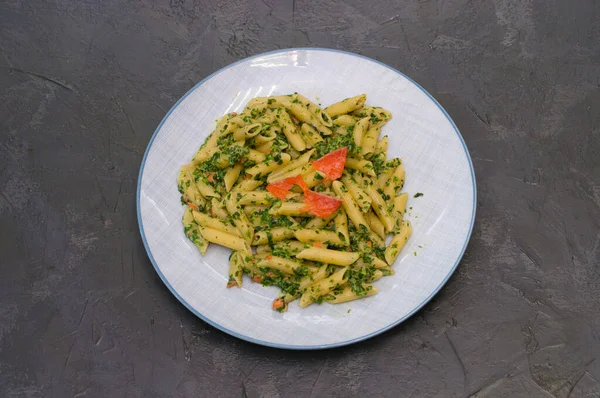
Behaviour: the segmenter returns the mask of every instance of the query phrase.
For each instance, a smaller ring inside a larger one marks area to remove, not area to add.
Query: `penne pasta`
[[[270,254],[259,260],[256,264],[257,267],[266,267],[278,270],[285,274],[293,275],[295,270],[302,265],[302,264],[292,260],[280,257],[274,256]]]
[[[198,190],[202,196],[208,199],[209,198],[214,197],[216,198],[221,196],[215,191],[215,190],[208,180],[208,178],[203,176],[200,176],[195,182],[195,184]]]
[[[246,173],[255,176],[259,176],[266,175],[270,173],[283,165],[285,165],[290,162],[291,158],[287,153],[280,154],[278,160],[276,157],[272,160],[259,163],[252,167],[246,170]]]
[[[255,123],[236,129],[233,133],[234,139],[237,141],[242,141],[247,140],[256,136],[262,131],[262,127],[261,123]]]
[[[360,257],[360,253],[351,252],[347,252],[315,247],[310,247],[297,254],[297,258],[304,259],[341,266],[347,266],[357,261]]]
[[[277,170],[275,176],[271,178],[271,181],[267,181],[270,183],[288,178],[289,177],[294,177],[299,175],[303,175],[307,173],[312,170],[312,166],[309,162],[297,168],[290,170],[286,172],[279,173],[279,170]],[[268,176],[271,177],[273,173]]]
[[[278,128],[274,126],[270,126],[266,131],[263,130],[260,134],[256,135],[253,140],[253,144],[256,146],[269,142],[271,142],[277,138],[277,133],[279,130]]]
[[[188,168],[184,166],[180,171],[178,178],[178,189],[182,196],[182,202],[187,204],[191,207],[195,207],[196,209],[205,207],[207,201],[206,200],[199,191],[194,181],[193,176],[189,173]]]
[[[306,148],[306,144],[302,137],[297,130],[296,126],[293,123],[289,116],[286,112],[282,112],[276,116],[281,126],[282,130],[288,141],[293,148],[298,151],[304,151]]]
[[[395,234],[385,252],[385,259],[388,264],[393,264],[396,259],[409,238],[412,232],[412,227],[410,221],[403,221],[399,229],[398,233]]]
[[[229,114],[222,117],[217,124],[216,128],[209,136],[205,142],[199,149],[192,159],[195,163],[203,161],[211,157],[218,150],[217,145],[218,140],[230,118],[230,114]]]
[[[222,137],[226,136],[232,133],[239,128],[244,126],[247,124],[244,120],[244,119],[241,115],[238,115],[231,117],[225,125],[224,125],[219,138]]]
[[[350,243],[348,227],[348,220],[345,211],[339,211],[334,219],[335,230],[339,238],[346,247],[350,246]]]
[[[308,146],[311,148],[319,143],[324,141],[322,137],[318,131],[314,127],[304,122],[301,126],[301,132],[304,139]]]
[[[225,201],[226,208],[234,223],[238,229],[241,233],[241,237],[250,243],[253,237],[254,233],[254,229],[252,225],[249,221],[247,217],[233,197],[229,194]]]
[[[383,190],[390,181],[393,173],[395,169],[390,168],[390,169],[383,169],[377,179],[377,187],[382,190]]]
[[[269,209],[269,207],[267,206],[260,206],[246,205],[248,206],[244,206],[243,210],[246,215],[249,216],[255,213],[261,212]]]
[[[367,117],[371,118],[373,123],[381,123],[385,124],[391,117],[391,113],[383,108],[379,107],[367,106],[366,105],[352,112],[353,115],[360,117]]]
[[[251,180],[243,180],[235,185],[232,190],[232,192],[243,192],[252,191],[262,185],[262,182],[260,181],[249,179]]]
[[[227,169],[224,176],[225,189],[229,192],[233,187],[239,176],[243,168],[243,164],[236,164],[236,165]]]
[[[265,231],[259,231],[254,234],[252,241],[252,245],[264,245],[269,243],[269,236],[271,242],[276,242],[292,238],[296,235],[292,229],[285,227],[277,227],[271,229],[269,233]]]
[[[320,124],[326,127],[331,127],[332,125],[331,115],[329,115],[327,111],[322,109],[321,107],[315,104],[300,94],[295,95],[296,98],[310,114],[314,116]]]
[[[278,251],[276,252],[282,251],[290,256],[294,256],[311,245],[295,240],[290,239],[288,240],[281,241],[273,244],[273,250]]]
[[[311,124],[323,135],[331,135],[332,133],[328,126],[322,123],[323,117],[319,118],[315,112],[311,112],[302,101],[297,98],[297,95],[293,94],[290,98],[280,100],[280,102],[298,121]]]
[[[356,124],[357,120],[356,118],[350,115],[342,115],[335,117],[333,120],[333,124],[339,126],[346,127],[351,126]]]
[[[244,272],[255,283],[279,287],[281,291],[272,304],[274,310],[285,312],[295,299],[301,308],[315,302],[337,304],[378,294],[375,285],[379,279],[394,274],[393,264],[412,233],[412,225],[405,218],[408,194],[397,192],[403,188],[406,172],[400,158],[387,159],[388,136],[378,137],[392,115],[387,109],[366,105],[366,93],[322,107],[299,93],[251,98],[241,114],[230,113],[217,120],[215,128],[194,155],[190,163],[184,164],[177,175],[177,186],[185,209],[182,219],[185,237],[204,255],[210,243],[231,249],[227,287],[242,287]]]
[[[374,256],[370,255],[364,255],[363,257],[364,259],[359,259],[356,264],[359,267],[369,267],[372,265],[375,269],[379,269],[389,267],[387,263],[384,261]],[[368,261],[363,260],[365,259],[368,260]]]
[[[348,279],[345,268],[343,268],[331,275],[308,286],[302,295],[299,303],[300,307],[305,307],[309,305],[320,297],[328,294],[338,287],[346,283]]]
[[[361,187],[362,183],[359,184],[354,178],[355,177],[345,174],[341,180],[344,183],[352,197],[357,204],[359,208],[362,213],[366,213],[371,206],[372,199]]]
[[[250,160],[256,163],[260,163],[264,161],[266,156],[262,153],[258,151],[253,149],[249,149],[247,156],[249,160]]]
[[[302,175],[305,182],[308,187],[311,188],[319,184],[325,180],[325,174],[319,171],[315,170],[310,170]]]
[[[320,242],[329,245],[333,245],[340,246],[344,245],[344,240],[336,232],[332,231],[313,229],[300,229],[295,231],[294,230],[294,235],[300,242],[309,243],[316,242]]]
[[[323,218],[321,217],[317,217],[310,219],[307,224],[306,222],[305,228],[314,229],[319,229],[325,227],[336,215],[336,213],[333,213],[327,217]]]
[[[247,254],[242,252],[239,257],[244,271],[246,273],[251,277],[253,282],[259,282],[262,278],[262,274],[261,270],[256,267],[255,265],[257,261],[256,258],[251,258],[251,254]]]
[[[334,181],[332,185],[334,192],[340,197],[342,201],[342,205],[346,213],[354,225],[354,226],[359,232],[363,228],[369,229],[369,227],[366,220],[357,204],[355,203],[344,184],[339,181]]]
[[[398,191],[403,187],[405,179],[405,170],[403,164],[399,164],[395,169],[393,169],[389,179],[385,183],[383,189],[384,194],[389,198],[395,197]]]
[[[369,119],[370,118],[366,117],[361,119],[355,124],[353,131],[353,134],[354,142],[356,146],[360,146],[362,143],[365,135],[368,130],[369,126]]]
[[[272,141],[268,141],[254,147],[257,149],[255,150],[261,153],[266,155],[270,153],[272,150],[273,145],[274,147],[274,142]]]
[[[197,224],[201,226],[219,230],[226,233],[240,237],[241,237],[240,231],[234,226],[225,222],[220,219],[211,217],[207,214],[196,211],[192,211],[193,217]]]
[[[376,214],[372,211],[368,211],[365,215],[371,229],[374,232],[384,240],[386,236],[385,227],[384,225]]]
[[[226,219],[230,216],[229,215],[223,203],[216,198],[212,198],[211,202],[211,206],[209,212],[210,215],[218,218],[222,220]]]
[[[306,204],[302,203],[292,202],[280,202],[274,206],[269,210],[269,214],[274,215],[299,216],[304,217],[308,217],[309,215],[307,211]]]
[[[361,142],[362,151],[362,155],[366,158],[371,158],[375,153],[375,149],[379,138],[380,132],[380,127],[372,124],[363,136]]]
[[[302,168],[309,163],[310,158],[314,152],[314,150],[310,150],[296,159],[287,163],[285,166],[278,169],[271,173],[267,179],[267,182],[271,183],[271,182],[286,178],[291,171],[297,170]],[[301,173],[296,173],[296,175]],[[284,176],[283,178],[280,176]]]
[[[233,251],[230,257],[229,278],[228,282],[227,287],[231,287],[236,286],[240,289],[242,286],[242,279],[243,271],[242,262],[240,258],[240,252],[236,251]]]
[[[363,284],[362,287],[368,292],[364,295],[359,295],[353,292],[352,288],[346,285],[339,293],[335,293],[325,300],[333,304],[338,304],[374,295],[378,293],[378,289],[374,286],[369,284]]]
[[[406,209],[406,205],[408,197],[408,193],[403,193],[393,198],[393,211],[396,222],[396,227],[399,228],[404,216]]]
[[[239,193],[237,195],[237,201],[239,205],[243,206],[250,205],[254,206],[267,205],[271,204],[276,198],[272,194],[267,191],[249,191],[251,192]]]
[[[272,252],[272,248],[267,244],[256,245],[256,253],[259,254],[264,253],[268,253]]]
[[[355,97],[345,99],[330,106],[325,109],[325,110],[329,116],[334,117],[340,115],[349,113],[354,111],[362,107],[366,100],[366,94],[362,94]]]
[[[207,253],[208,243],[206,239],[201,235],[197,224],[195,224],[191,209],[187,209],[184,213],[182,220],[184,225],[184,231],[187,238],[195,244],[203,255]]]
[[[215,143],[205,148],[201,148],[197,153],[192,159],[190,163],[191,165],[196,166],[212,158],[215,153],[219,152],[220,148],[215,145],[219,137],[219,133],[213,132],[209,138],[215,138]]]
[[[346,167],[356,170],[360,171],[365,174],[375,177],[375,173],[373,165],[370,161],[363,159],[347,158],[346,163]]]
[[[372,199],[372,207],[375,212],[381,221],[385,228],[386,232],[391,232],[394,227],[394,221],[389,212],[385,201],[376,189],[372,185],[366,189],[366,191]]]
[[[218,244],[229,248],[233,250],[237,250],[243,252],[247,254],[251,254],[251,250],[249,244],[243,239],[237,236],[220,231],[212,228],[202,227],[198,227],[199,231],[201,235],[205,240],[209,242]]]
[[[380,270],[375,270],[373,274],[367,281],[370,283],[374,282],[380,279],[384,276],[384,273]]]
[[[388,146],[388,136],[383,136],[377,143],[375,150],[376,154],[382,154],[385,156],[387,152]]]
[[[299,289],[302,290],[306,289],[309,286],[326,278],[327,276],[327,271],[328,265],[323,265],[317,269],[314,273],[303,278],[299,282]]]

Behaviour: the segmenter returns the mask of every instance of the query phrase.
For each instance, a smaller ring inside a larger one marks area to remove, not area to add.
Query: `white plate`
[[[404,321],[429,301],[452,275],[462,257],[471,233],[475,216],[476,188],[472,163],[463,139],[447,113],[424,89],[407,77],[386,65],[359,55],[328,49],[288,49],[257,55],[227,66],[200,82],[178,101],[159,125],[149,144],[142,162],[138,184],[137,198],[139,227],[149,257],[159,275],[170,290],[194,314],[220,330],[247,341],[274,347],[293,349],[320,349],[350,344],[376,335]],[[180,165],[189,161],[195,152],[215,126],[214,121],[225,113],[242,110],[248,100],[257,96],[288,94],[298,92],[324,105],[362,93],[369,95],[366,103],[384,107],[392,112],[394,118],[383,128],[383,134],[389,135],[389,157],[402,157],[407,175],[404,191],[409,192],[408,217],[414,226],[412,237],[394,265],[396,274],[375,282],[381,293],[368,298],[337,305],[312,305],[302,310],[293,302],[287,312],[281,315],[271,309],[272,300],[277,297],[278,288],[255,285],[245,276],[243,289],[227,288],[229,250],[212,245],[204,258],[192,243],[185,238],[181,221],[183,211],[176,185],[176,179]],[[416,192],[424,193],[423,197],[413,198]]]

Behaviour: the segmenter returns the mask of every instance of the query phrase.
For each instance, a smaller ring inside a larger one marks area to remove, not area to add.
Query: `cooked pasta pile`
[[[314,302],[340,303],[377,294],[378,290],[372,283],[380,278],[394,273],[392,265],[411,234],[411,223],[404,218],[408,194],[399,192],[404,185],[405,171],[400,158],[387,159],[388,136],[380,137],[380,131],[392,115],[385,109],[366,105],[366,94],[349,98],[323,109],[298,93],[251,99],[241,114],[231,113],[223,117],[190,162],[182,167],[177,181],[182,203],[187,206],[183,218],[184,232],[204,255],[210,242],[231,248],[228,287],[242,287],[244,272],[253,282],[281,288],[281,295],[273,301],[273,309],[281,312],[287,310],[289,302],[299,298],[299,305],[304,308]]]

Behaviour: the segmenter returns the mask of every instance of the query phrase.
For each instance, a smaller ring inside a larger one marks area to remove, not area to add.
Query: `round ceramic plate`
[[[463,139],[447,113],[425,90],[406,76],[386,65],[356,54],[324,49],[288,49],[257,55],[225,67],[200,82],[177,102],[159,125],[148,146],[141,166],[137,194],[139,228],[149,257],[159,275],[170,290],[194,314],[220,330],[247,341],[274,347],[294,349],[319,349],[351,344],[374,336],[404,321],[422,307],[439,291],[455,270],[468,243],[475,216],[476,190],[472,163]],[[181,219],[184,209],[181,205],[176,180],[180,166],[188,162],[215,126],[215,120],[228,112],[240,112],[250,98],[261,96],[288,94],[298,92],[325,106],[345,98],[366,92],[368,104],[384,107],[393,113],[393,118],[383,129],[382,135],[389,135],[388,157],[402,157],[406,171],[406,182],[403,191],[408,192],[407,218],[413,223],[413,234],[394,265],[395,275],[374,282],[380,291],[375,296],[338,305],[324,304],[301,308],[293,302],[286,313],[280,314],[271,309],[272,300],[278,296],[278,289],[253,283],[245,276],[243,287],[227,289],[229,250],[211,244],[205,257],[184,235]]]

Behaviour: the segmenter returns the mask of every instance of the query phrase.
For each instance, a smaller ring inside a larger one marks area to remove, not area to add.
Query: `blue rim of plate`
[[[266,52],[242,59],[226,66],[216,71],[200,81],[176,102],[159,124],[149,142],[143,157],[138,178],[136,198],[138,224],[143,243],[149,258],[160,278],[175,297],[190,311],[205,322],[218,329],[234,337],[253,343],[274,348],[296,350],[315,350],[326,349],[344,346],[366,340],[382,333],[396,326],[405,321],[425,306],[441,289],[453,275],[463,256],[471,236],[474,224],[476,212],[477,195],[475,174],[471,158],[465,142],[457,127],[447,112],[432,95],[411,78],[386,64],[365,56],[341,50],[322,48],[308,48],[293,48],[283,49]],[[462,249],[453,267],[438,287],[421,303],[408,314],[381,329],[357,338],[331,344],[303,346],[280,344],[260,340],[249,337],[226,328],[208,318],[195,309],[182,297],[178,293],[168,281],[158,266],[149,247],[144,231],[141,215],[140,203],[141,183],[147,156],[158,133],[171,114],[186,97],[214,76],[236,65],[250,60],[268,55],[294,51],[315,51],[339,53],[364,59],[376,63],[389,69],[405,78],[417,87],[430,98],[433,103],[439,108],[451,124],[461,142],[468,161],[471,175],[473,192],[473,206],[469,230]]]

